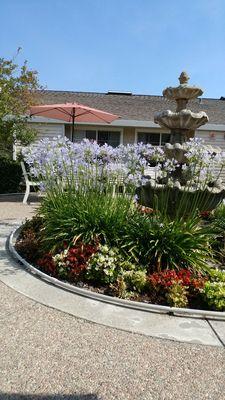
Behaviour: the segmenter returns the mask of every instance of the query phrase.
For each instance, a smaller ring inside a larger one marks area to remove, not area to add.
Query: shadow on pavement
[[[10,393],[6,393],[0,392],[0,400],[100,400],[100,398],[95,394],[54,394],[50,395],[46,394],[28,394]]]
[[[24,195],[24,193],[19,193],[14,195],[10,194],[6,194],[2,195],[0,193],[0,204],[1,202],[8,203],[19,203],[23,204],[22,202]],[[33,192],[29,195],[28,204],[29,206],[29,203],[39,203],[41,198],[41,196],[37,194],[39,193]]]

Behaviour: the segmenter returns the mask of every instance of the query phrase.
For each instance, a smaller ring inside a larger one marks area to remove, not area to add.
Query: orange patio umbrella
[[[119,116],[97,109],[93,108],[74,102],[75,103],[55,104],[32,106],[30,109],[30,116],[43,116],[48,118],[57,119],[72,123],[72,142],[74,138],[74,127],[76,122],[95,123],[101,123],[103,122],[110,123],[114,120],[119,118]]]

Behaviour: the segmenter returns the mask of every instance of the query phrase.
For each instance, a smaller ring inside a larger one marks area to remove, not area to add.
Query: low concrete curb
[[[12,225],[2,225],[2,240],[0,240],[0,280],[12,288],[30,298],[42,304],[90,321],[96,323],[105,325],[109,327],[125,330],[130,332],[143,334],[149,336],[192,343],[217,346],[223,346],[225,339],[222,334],[225,330],[225,321],[210,321],[210,325],[205,318],[192,318],[173,316],[165,314],[169,310],[164,310],[164,315],[156,309],[148,310],[144,307],[148,304],[143,304],[144,308],[138,309],[130,301],[128,306],[123,300],[116,304],[105,300],[119,300],[121,299],[107,298],[98,298],[96,296],[103,296],[85,290],[85,294],[83,293],[84,289],[79,289],[79,293],[71,293],[67,287],[58,287],[53,285],[53,281],[49,282],[49,278],[53,278],[47,276],[48,283],[43,279],[38,279],[35,271],[29,273],[23,266],[19,266],[9,255],[6,248],[6,237],[12,229]],[[13,246],[12,239],[12,234],[10,247]]]

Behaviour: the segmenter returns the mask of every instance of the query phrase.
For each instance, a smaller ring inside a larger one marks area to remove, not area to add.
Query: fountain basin
[[[191,112],[193,111],[186,109],[184,109],[178,112],[174,112],[170,110],[166,110],[161,112],[156,113],[154,117],[154,122],[158,124],[163,127],[165,127],[172,130],[178,129],[182,129],[187,131],[191,131],[196,129],[202,125],[206,124],[208,121],[208,117],[206,113],[202,111],[197,113]]]
[[[207,187],[202,190],[201,189],[182,187],[180,185],[169,187],[163,184],[156,184],[151,182],[138,189],[137,193],[139,197],[139,202],[141,205],[155,209],[156,205],[158,209],[165,212],[166,211],[168,215],[173,216],[179,211],[179,215],[187,215],[193,211],[193,206],[200,212],[213,210],[222,202],[225,197],[225,189],[223,186],[219,187]]]
[[[195,86],[188,86],[187,84],[183,84],[176,87],[169,87],[164,90],[163,91],[163,96],[169,99],[175,100],[180,99],[184,99],[188,100],[193,99],[203,94],[203,91],[199,88]]]

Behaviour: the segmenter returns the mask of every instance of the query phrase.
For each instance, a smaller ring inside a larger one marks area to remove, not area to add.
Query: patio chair
[[[26,189],[25,194],[23,200],[23,204],[27,204],[27,202],[30,192],[30,187],[33,187],[38,186],[39,182],[31,181],[29,178],[29,176],[24,163],[25,162],[21,161],[21,166],[25,181],[26,187]]]
[[[156,171],[155,173],[155,168],[153,167],[149,167],[149,166],[145,168],[144,171],[144,176],[145,176],[152,179],[153,180],[155,180],[157,176]]]

